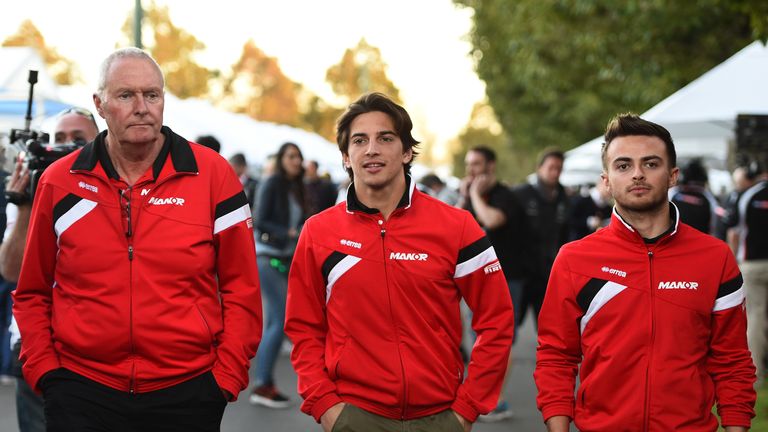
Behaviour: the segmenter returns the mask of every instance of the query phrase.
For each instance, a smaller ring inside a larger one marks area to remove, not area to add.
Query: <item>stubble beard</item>
[[[666,193],[652,200],[644,202],[634,202],[620,198],[614,197],[614,199],[621,209],[635,213],[653,213],[662,209],[668,200]]]

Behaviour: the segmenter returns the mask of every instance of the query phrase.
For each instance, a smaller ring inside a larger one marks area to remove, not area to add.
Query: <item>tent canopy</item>
[[[646,119],[662,125],[669,130],[673,138],[679,158],[683,160],[695,157],[703,158],[710,169],[710,184],[713,191],[718,194],[723,188],[730,189],[731,185],[726,169],[729,145],[734,139],[735,120],[738,114],[768,114],[768,86],[765,81],[768,76],[768,47],[756,41],[665,99],[640,116]],[[600,151],[603,139],[598,137],[566,153],[566,158],[562,180],[564,184],[574,185],[582,183],[584,179],[597,179],[601,170]]]

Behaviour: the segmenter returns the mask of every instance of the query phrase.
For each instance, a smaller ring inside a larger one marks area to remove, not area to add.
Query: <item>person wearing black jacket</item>
[[[516,311],[520,309],[520,315],[516,314],[516,321],[520,322],[524,320],[528,307],[532,307],[537,320],[542,305],[551,267],[560,247],[568,241],[569,230],[570,202],[565,190],[559,182],[565,155],[557,149],[546,149],[539,158],[535,183],[519,185],[513,189],[524,209],[527,217],[529,234],[526,251],[531,260],[531,273],[525,285],[520,307],[516,306]]]
[[[257,196],[256,237],[257,259],[264,303],[267,316],[262,340],[256,362],[256,383],[249,400],[253,404],[261,405],[271,408],[286,408],[290,406],[290,400],[278,391],[274,382],[274,368],[284,337],[284,328],[288,272],[300,231],[307,216],[306,196],[303,178],[304,172],[302,155],[298,145],[289,142],[282,145],[276,154],[275,174],[261,182]]]
[[[513,304],[515,316],[515,330],[522,323],[518,318],[524,315],[518,306],[522,304],[523,287],[529,270],[525,250],[528,232],[526,217],[523,208],[513,192],[496,179],[496,153],[487,146],[477,146],[470,149],[465,156],[465,175],[460,185],[460,196],[456,206],[470,211],[485,232],[496,252],[503,270]],[[493,412],[479,416],[480,421],[489,422],[501,421],[514,415],[502,396]],[[509,376],[513,362],[510,356],[505,377]]]

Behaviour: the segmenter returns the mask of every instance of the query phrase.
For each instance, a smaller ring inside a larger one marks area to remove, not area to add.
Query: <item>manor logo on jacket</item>
[[[657,289],[682,289],[697,290],[698,286],[698,282],[692,281],[660,281]]]
[[[155,197],[151,197],[148,201],[148,203],[156,206],[161,205],[173,205],[184,206],[185,198],[174,197],[162,198]]]
[[[429,255],[425,253],[411,253],[395,252],[391,252],[389,256],[390,260],[413,261],[427,261]]]

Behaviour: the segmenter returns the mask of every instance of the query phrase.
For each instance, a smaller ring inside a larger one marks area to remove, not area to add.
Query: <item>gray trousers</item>
[[[333,427],[332,432],[464,432],[464,428],[451,410],[447,410],[436,414],[411,420],[397,420],[379,416],[361,409],[350,404],[346,404]]]

